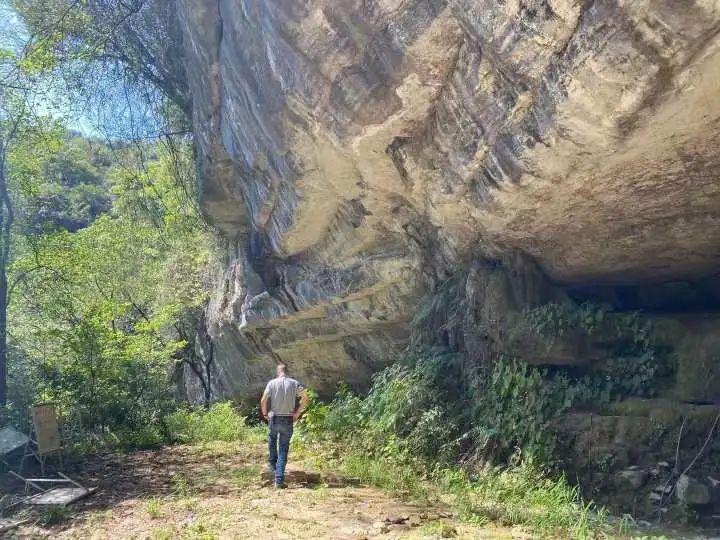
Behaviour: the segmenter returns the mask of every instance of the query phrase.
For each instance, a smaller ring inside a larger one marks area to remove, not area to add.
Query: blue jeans
[[[271,469],[275,470],[275,485],[284,484],[285,469],[288,457],[290,442],[293,432],[293,424],[292,417],[282,418],[273,417],[270,421],[268,442],[269,448],[269,458],[268,462]]]

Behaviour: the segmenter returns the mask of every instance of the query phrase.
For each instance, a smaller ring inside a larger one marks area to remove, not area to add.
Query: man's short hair
[[[277,364],[276,368],[285,373],[289,372],[288,371],[287,366],[286,364],[281,362]]]

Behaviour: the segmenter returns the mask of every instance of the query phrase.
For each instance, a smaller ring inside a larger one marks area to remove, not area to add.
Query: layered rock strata
[[[227,266],[209,310],[218,371],[216,397],[256,394],[277,358],[288,362],[296,375],[328,394],[339,379],[361,386],[372,372],[395,358],[408,339],[410,322],[425,291],[476,260],[502,260],[514,252],[532,260],[557,286],[580,291],[662,286],[667,282],[712,284],[720,268],[720,92],[720,9],[714,1],[624,0],[283,0],[279,1],[179,0],[176,8],[199,163],[200,193],[205,214],[229,240]]]

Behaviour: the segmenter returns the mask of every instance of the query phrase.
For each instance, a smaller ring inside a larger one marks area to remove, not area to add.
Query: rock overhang
[[[234,255],[214,303],[216,336],[277,328],[314,317],[325,322],[326,342],[342,349],[361,331],[368,342],[389,323],[405,329],[425,288],[474,257],[496,258],[517,249],[534,258],[553,281],[568,285],[620,285],[698,279],[717,273],[720,256],[720,157],[716,151],[720,137],[719,50],[720,13],[712,2],[691,2],[681,8],[676,2],[566,1],[491,2],[487,1],[298,1],[238,3],[183,1],[179,7],[201,174],[201,195],[206,215],[234,242]],[[288,337],[285,346],[270,340],[249,355],[268,365],[277,357],[310,344]],[[330,365],[335,351],[324,356],[318,345],[316,363]],[[257,259],[278,261],[257,273]],[[265,249],[257,253],[249,246],[260,236]],[[328,278],[311,286],[305,275]],[[392,301],[378,291],[395,290]],[[387,360],[374,353],[375,367]],[[357,308],[359,295],[369,307]]]

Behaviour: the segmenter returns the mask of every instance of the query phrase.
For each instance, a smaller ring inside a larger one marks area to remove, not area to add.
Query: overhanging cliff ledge
[[[720,39],[720,11],[715,1],[622,1],[346,0],[280,1],[180,0],[177,11],[199,163],[203,211],[229,240],[228,267],[210,306],[210,334],[215,344],[218,396],[254,395],[277,357],[287,361],[297,375],[328,393],[340,379],[359,384],[404,347],[418,302],[426,290],[478,259],[501,260],[516,252],[535,262],[552,283],[580,294],[634,287],[637,307],[643,307],[642,292],[669,282],[702,287],[703,310],[715,307],[720,297],[714,276],[720,271]]]

